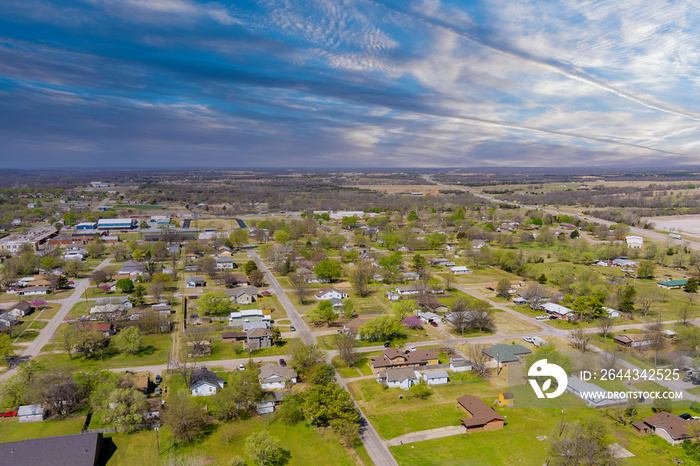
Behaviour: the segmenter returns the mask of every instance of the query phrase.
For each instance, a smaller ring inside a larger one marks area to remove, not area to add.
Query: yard
[[[63,420],[46,420],[42,422],[20,423],[16,417],[0,419],[0,438],[2,442],[8,442],[61,435],[67,435],[80,433],[85,422],[85,416],[73,416]]]

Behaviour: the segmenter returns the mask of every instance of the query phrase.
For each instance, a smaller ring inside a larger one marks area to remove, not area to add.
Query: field
[[[653,223],[655,224],[655,229],[673,232],[687,233],[700,236],[700,215],[682,215],[678,216],[666,216],[650,217],[642,219]]]

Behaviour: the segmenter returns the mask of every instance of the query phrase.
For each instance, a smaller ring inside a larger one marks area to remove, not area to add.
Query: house
[[[499,394],[498,402],[500,406],[512,406],[514,403],[514,395],[510,392],[503,392]]]
[[[470,416],[470,418],[460,419],[467,433],[500,429],[504,427],[505,418],[498,414],[490,407],[477,397],[472,395],[465,395],[457,399],[458,407]]]
[[[249,281],[246,275],[240,274],[231,274],[227,279],[227,283],[234,284],[232,285],[240,287],[244,286],[248,286],[249,285]]]
[[[231,312],[229,319],[229,327],[241,327],[246,322],[252,322],[271,321],[271,310],[249,309],[251,310],[243,310]]]
[[[36,438],[20,441],[0,443],[0,456],[5,464],[16,466],[57,465],[86,466],[95,466],[103,463],[98,461],[103,444],[103,433],[82,433],[80,434]]]
[[[566,391],[586,402],[589,407],[598,408],[607,407],[611,405],[619,404],[628,400],[624,399],[614,398],[611,393],[592,383],[584,381],[579,378],[574,376],[570,376],[567,381],[567,386]]]
[[[233,253],[230,248],[229,248],[225,246],[221,246],[217,251],[216,255],[219,257],[233,257]]]
[[[416,372],[410,368],[404,367],[406,368],[390,368],[377,374],[377,382],[380,384],[385,384],[392,388],[400,388],[404,390],[408,390],[412,386],[419,383],[419,379]]]
[[[414,298],[414,299],[418,306],[434,313],[445,313],[449,311],[448,306],[433,296],[429,295],[420,295]]]
[[[658,286],[665,289],[678,289],[683,287],[688,283],[687,280],[683,279],[679,279],[677,280],[668,280],[662,281],[657,283]]]
[[[445,265],[448,261],[447,259],[443,258],[430,258],[432,259],[428,259],[428,263],[433,266],[441,266]]]
[[[611,318],[620,317],[621,315],[622,314],[618,311],[604,306],[603,308],[602,308],[605,313],[606,311],[607,316]]]
[[[221,333],[222,341],[224,343],[228,343],[240,341],[245,341],[247,338],[247,332],[242,332],[228,331]]]
[[[496,344],[487,349],[482,350],[483,353],[503,364],[520,362],[520,356],[531,354],[531,350],[521,345]]]
[[[392,301],[396,301],[400,299],[402,297],[398,294],[393,292],[394,291],[390,291],[386,293],[387,300]]]
[[[133,304],[129,301],[128,297],[105,297],[101,298],[95,298],[95,305],[100,306],[104,305],[109,304],[117,305],[123,309],[129,309],[133,308]]]
[[[214,259],[217,270],[231,270],[237,267],[234,261],[231,257],[215,257]]]
[[[44,285],[38,286],[32,286],[19,290],[19,295],[27,296],[32,295],[48,295],[51,291],[51,287]]]
[[[270,329],[271,327],[271,321],[267,320],[263,321],[255,322],[243,322],[242,326],[242,330],[245,332],[258,328],[263,329]]]
[[[450,361],[449,365],[451,371],[456,372],[461,372],[468,371],[472,370],[471,362],[460,357],[450,357]]]
[[[10,327],[16,323],[17,322],[17,318],[12,314],[8,312],[3,312],[5,313],[0,314],[0,327]]]
[[[348,293],[336,289],[331,287],[326,287],[314,293],[314,297],[318,300],[344,299],[348,297]]]
[[[206,369],[203,365],[201,368],[193,371],[190,376],[190,383],[189,387],[193,396],[206,396],[216,394],[219,388],[223,388],[224,384],[224,379],[218,376],[213,372]]]
[[[416,272],[402,272],[402,275],[405,281],[416,281],[420,279],[420,275]]]
[[[106,337],[113,336],[116,332],[114,324],[107,322],[88,322],[81,327],[81,331],[96,331],[102,334]]]
[[[133,387],[139,391],[147,395],[149,391],[151,385],[150,372],[146,371],[148,372],[137,373],[133,382]]]
[[[416,367],[430,365],[436,365],[440,362],[438,354],[431,350],[418,349],[414,351],[409,351],[405,352],[401,351],[396,348],[386,348],[383,354],[379,356],[371,358],[370,366],[375,370],[390,368],[409,367]]]
[[[473,274],[473,270],[465,266],[455,266],[450,268],[450,272],[455,275],[462,274]]]
[[[418,378],[423,380],[430,386],[443,384],[447,384],[449,380],[449,374],[444,370],[437,370],[433,371],[427,371],[420,373],[416,371]]]
[[[396,293],[399,295],[403,296],[421,294],[422,292],[417,286],[413,285],[407,285],[403,286],[400,286],[396,287]]]
[[[143,413],[143,417],[145,420],[160,419],[160,413],[162,406],[162,402],[161,398],[149,398],[145,401],[147,401],[147,406]]]
[[[636,236],[630,235],[631,236],[626,236],[626,243],[628,248],[635,249],[641,249],[643,246],[644,239],[640,236]]]
[[[560,319],[568,320],[576,317],[576,312],[573,310],[564,306],[555,303],[547,302],[540,307],[547,313]]]
[[[485,246],[486,246],[486,242],[485,242],[482,240],[473,240],[471,241],[472,249],[474,250],[478,250]]]
[[[172,313],[172,309],[171,305],[163,303],[158,303],[160,304],[155,304],[151,306],[151,309],[156,312],[166,317],[171,315]]]
[[[244,287],[242,288],[229,289],[225,291],[225,292],[233,302],[244,305],[246,304],[250,304],[256,301],[259,296],[259,292],[257,287]]]
[[[37,404],[38,405],[25,405],[19,407],[17,415],[19,422],[35,422],[44,420],[44,410],[42,406]]]
[[[653,430],[651,426],[642,421],[634,421],[631,425],[637,432],[643,434],[641,435],[645,435],[653,432]]]
[[[260,401],[256,403],[256,411],[258,415],[269,414],[274,412],[275,402],[276,401],[273,399]]]
[[[263,348],[267,348],[272,346],[272,332],[268,329],[255,328],[247,332],[247,337],[246,341],[249,350],[253,350]]]
[[[191,288],[200,287],[204,287],[206,284],[203,277],[197,276],[193,276],[186,279],[186,287]]]
[[[439,323],[442,321],[442,318],[438,315],[432,312],[425,312],[417,311],[416,315],[425,323],[428,324],[432,322]]]
[[[116,273],[120,275],[138,276],[144,274],[144,267],[135,260],[128,260],[121,265],[121,269]]]
[[[288,379],[292,384],[297,384],[297,374],[292,367],[282,367],[276,364],[268,363],[260,368],[260,373],[258,377],[260,382],[261,387],[265,390],[284,389]]]
[[[646,334],[633,334],[623,334],[615,336],[614,340],[616,343],[626,347],[639,348],[647,347],[651,345],[651,336]]]
[[[16,318],[20,318],[32,313],[34,309],[29,302],[25,301],[21,301],[15,304],[9,308],[6,312],[12,315]]]
[[[685,441],[693,439],[697,436],[696,432],[700,429],[700,423],[696,421],[687,421],[674,414],[666,412],[659,412],[653,416],[643,419],[644,423],[648,425],[653,431],[657,435],[665,440],[672,445],[676,445]]]
[[[355,339],[360,339],[359,328],[371,318],[369,317],[359,317],[349,321],[343,325],[343,329],[338,332],[348,335],[355,335]]]
[[[114,314],[121,313],[124,311],[123,307],[117,304],[105,304],[103,305],[95,306],[90,309],[90,314]]]

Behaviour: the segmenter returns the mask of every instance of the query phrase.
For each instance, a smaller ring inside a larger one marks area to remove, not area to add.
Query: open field
[[[369,190],[388,193],[400,193],[421,192],[425,194],[439,194],[440,189],[445,190],[448,188],[441,187],[434,185],[394,185],[372,184],[365,185],[359,184],[357,185],[351,185],[347,187]]]
[[[648,217],[643,218],[645,221],[654,223],[656,229],[667,231],[685,233],[700,236],[700,215],[679,215],[677,216],[670,216]]]

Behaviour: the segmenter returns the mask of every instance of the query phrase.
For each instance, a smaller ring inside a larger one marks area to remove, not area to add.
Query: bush
[[[700,402],[694,401],[692,401],[690,405],[690,410],[697,413],[700,412]]]
[[[419,318],[415,316],[411,316],[404,318],[401,322],[406,328],[413,329],[423,329],[423,324],[420,318]]]

